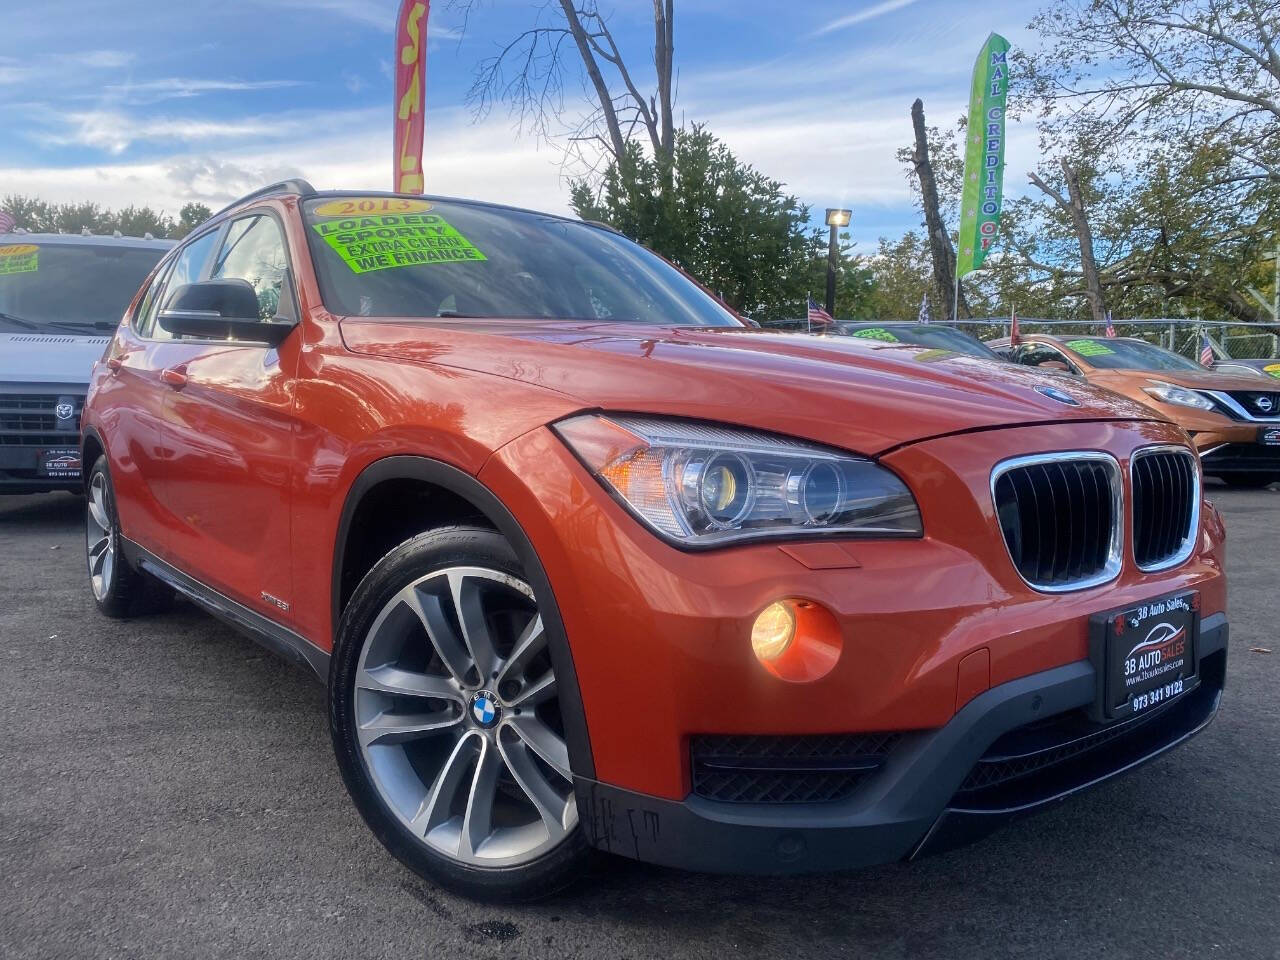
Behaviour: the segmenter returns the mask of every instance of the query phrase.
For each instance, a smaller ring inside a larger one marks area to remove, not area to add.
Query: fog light
[[[795,635],[796,627],[796,618],[789,605],[779,602],[774,602],[764,609],[756,619],[751,632],[751,643],[756,656],[763,661],[773,661],[783,655],[790,646]]]
[[[773,676],[788,682],[813,682],[826,676],[835,666],[840,657],[843,644],[840,626],[836,618],[826,607],[810,599],[792,597],[773,602],[757,615],[751,627],[751,642],[753,651],[760,665]]]

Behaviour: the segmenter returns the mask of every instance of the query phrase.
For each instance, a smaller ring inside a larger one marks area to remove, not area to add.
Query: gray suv
[[[0,233],[0,495],[56,490],[81,491],[80,417],[92,364],[99,359],[121,317],[144,280],[175,241],[113,236]]]

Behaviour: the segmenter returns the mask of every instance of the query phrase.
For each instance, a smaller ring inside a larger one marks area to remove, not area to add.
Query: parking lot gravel
[[[549,902],[513,908],[477,905],[445,893],[408,873],[378,846],[347,798],[330,752],[322,685],[184,602],[165,615],[119,623],[96,614],[83,570],[82,500],[65,494],[0,499],[0,958],[52,958],[605,957],[609,958],[796,957],[1276,958],[1280,947],[1280,490],[1245,492],[1215,486],[1208,492],[1227,518],[1232,601],[1228,686],[1220,716],[1203,735],[1140,771],[1037,816],[1021,820],[980,843],[930,859],[842,875],[777,879],[700,876],[604,857],[591,880]]]

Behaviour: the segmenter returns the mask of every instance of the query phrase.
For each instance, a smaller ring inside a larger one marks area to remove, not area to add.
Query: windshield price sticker
[[[1065,345],[1076,353],[1083,357],[1106,355],[1115,353],[1110,347],[1096,340],[1069,340]]]
[[[854,337],[895,343],[902,342],[894,334],[882,328],[869,328],[853,332]]]
[[[1270,364],[1263,367],[1263,372],[1275,378],[1280,379],[1280,363],[1276,364]]]
[[[348,217],[313,224],[313,228],[342,259],[353,272],[359,274],[385,269],[431,264],[486,260],[484,254],[439,215],[427,213]]]
[[[38,256],[39,248],[33,244],[18,244],[12,245],[0,246],[0,276],[20,273],[35,272],[38,268]]]

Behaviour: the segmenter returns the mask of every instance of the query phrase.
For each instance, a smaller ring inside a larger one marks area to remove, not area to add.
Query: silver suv
[[[116,236],[0,233],[0,495],[81,489],[80,416],[91,370],[139,287],[174,241]]]

